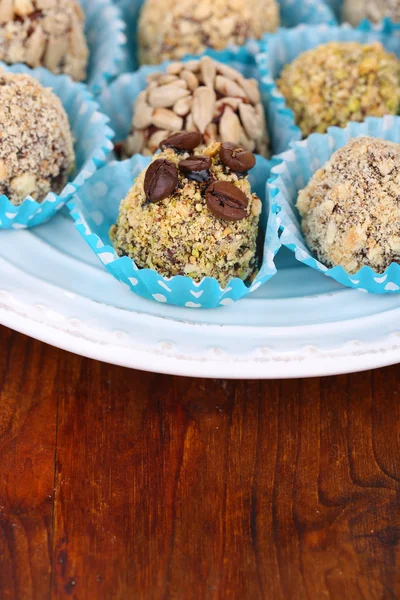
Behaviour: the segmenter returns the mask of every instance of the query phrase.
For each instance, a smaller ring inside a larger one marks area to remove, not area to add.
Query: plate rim
[[[151,350],[142,346],[137,348],[118,345],[115,336],[112,342],[105,344],[99,337],[96,341],[95,330],[91,329],[91,335],[68,323],[55,325],[49,321],[44,310],[40,318],[33,316],[28,304],[13,306],[13,296],[8,292],[0,298],[0,324],[33,338],[61,349],[84,357],[119,366],[156,373],[192,377],[231,379],[290,379],[327,376],[345,374],[393,365],[400,362],[400,336],[397,344],[390,341],[392,334],[386,336],[368,347],[357,345],[345,344],[341,348],[330,351],[319,350],[314,347],[306,347],[292,354],[272,352],[265,356],[241,357],[225,357],[214,352],[208,357],[185,356],[171,353],[168,348]],[[88,300],[94,304],[99,304],[92,300]]]

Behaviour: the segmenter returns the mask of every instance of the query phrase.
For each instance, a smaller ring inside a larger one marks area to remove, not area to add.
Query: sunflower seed
[[[133,126],[138,129],[143,129],[151,125],[152,121],[153,109],[147,104],[146,99],[146,91],[142,91],[138,96],[134,109]]]
[[[183,64],[180,62],[172,62],[172,63],[168,65],[166,71],[168,74],[177,75],[179,74],[182,68]]]
[[[161,129],[172,131],[181,131],[183,124],[183,118],[177,115],[171,110],[164,108],[158,108],[154,110],[152,118],[152,124],[157,127]]]
[[[260,127],[260,122],[256,112],[254,108],[248,104],[242,103],[239,107],[239,113],[241,121],[247,136],[252,139],[256,139],[262,136],[263,131]]]
[[[219,125],[220,137],[222,142],[229,142],[238,143],[243,131],[238,117],[231,108],[227,106],[220,121]]]
[[[137,153],[141,153],[145,142],[144,133],[141,131],[134,131],[132,135],[129,135],[126,141],[125,145],[125,149],[127,156],[131,156]]]
[[[190,97],[184,97],[186,98],[182,98],[176,102],[173,108],[173,110],[177,115],[182,116],[186,116],[190,111],[192,102],[192,98]]]
[[[198,87],[194,93],[193,98],[192,111],[193,121],[201,133],[204,133],[207,126],[212,121],[215,109],[216,97],[214,90],[207,87]]]
[[[258,83],[255,79],[245,79],[244,77],[239,80],[240,85],[245,91],[247,96],[251,102],[255,105],[260,102],[260,95]]]
[[[180,74],[180,76],[186,83],[189,90],[193,91],[198,87],[199,83],[199,82],[196,76],[192,71],[186,70],[184,68]]]
[[[215,88],[218,92],[227,96],[234,96],[244,98],[246,97],[246,94],[242,88],[238,84],[224,76],[218,74],[215,81]]]
[[[46,39],[43,30],[41,26],[37,26],[30,37],[28,39],[26,45],[26,61],[29,66],[34,67],[39,66],[45,49],[46,43]]]
[[[207,56],[203,56],[200,60],[200,66],[203,82],[208,88],[214,89],[214,85],[216,74],[216,67],[215,63],[211,58]]]
[[[163,107],[167,108],[172,106],[181,98],[189,95],[190,91],[186,87],[186,83],[182,81],[178,81],[149,90],[149,103],[154,108]],[[181,84],[185,84],[183,88]]]
[[[154,133],[149,139],[147,143],[148,148],[149,148],[152,153],[155,153],[158,148],[160,143],[166,138],[167,138],[170,132],[165,130],[159,130]]]

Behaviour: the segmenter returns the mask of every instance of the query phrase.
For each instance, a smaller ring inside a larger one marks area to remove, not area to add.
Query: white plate
[[[0,323],[46,342],[81,355],[128,367],[173,374],[208,377],[237,378],[289,378],[344,373],[392,364],[400,361],[400,295],[372,296],[344,288],[314,271],[295,262],[293,256],[285,249],[278,257],[279,274],[256,293],[232,306],[211,310],[185,309],[153,303],[136,296],[108,274],[80,237],[67,215],[59,214],[49,223],[30,231],[2,231],[0,253],[1,282],[0,287]]]

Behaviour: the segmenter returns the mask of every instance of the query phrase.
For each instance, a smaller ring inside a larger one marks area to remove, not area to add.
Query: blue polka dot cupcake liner
[[[107,124],[109,119],[99,111],[97,104],[85,85],[73,82],[70,77],[63,75],[55,75],[43,68],[30,69],[24,65],[7,66],[0,62],[0,67],[7,71],[15,73],[26,73],[34,77],[44,86],[52,89],[55,94],[60,98],[68,116],[73,137],[76,160],[76,167],[74,177],[66,186],[60,194],[49,192],[44,200],[40,204],[28,195],[20,206],[14,206],[5,194],[0,196],[0,229],[21,229],[35,226],[43,223],[55,215],[94,172],[106,163],[107,157],[113,146],[111,140],[114,134]]]
[[[166,61],[160,65],[142,66],[135,72],[122,74],[104,90],[98,98],[100,108],[110,119],[110,125],[114,131],[116,141],[122,141],[126,139],[130,130],[136,100],[140,92],[146,88],[148,75],[155,72],[165,71],[171,61]],[[235,68],[247,78],[253,78],[259,80],[258,66],[255,58],[256,50],[249,44],[245,47],[237,48],[229,50],[219,51],[208,50],[205,54],[220,62]],[[263,99],[265,113],[267,114],[266,95]],[[192,60],[194,56],[187,56],[183,61]]]
[[[400,57],[400,28],[388,20],[381,24],[374,26],[370,23],[364,22],[361,27],[356,29],[348,25],[330,27],[322,26],[300,26],[291,30],[280,29],[277,33],[264,38],[262,45],[262,50],[257,57],[259,67],[262,92],[267,98],[267,117],[270,129],[272,149],[274,154],[278,154],[288,149],[291,142],[301,140],[303,136],[299,127],[297,126],[293,112],[286,104],[285,98],[278,89],[276,82],[284,66],[290,63],[301,54],[306,51],[332,41],[356,41],[362,43],[381,42],[386,49]]]
[[[192,308],[214,308],[220,306],[226,306],[255,291],[275,275],[276,269],[274,258],[280,247],[276,215],[269,212],[266,196],[266,185],[272,163],[264,158],[258,156],[255,168],[249,174],[252,189],[262,200],[263,208],[260,223],[264,236],[263,255],[260,269],[250,286],[237,278],[232,279],[224,289],[216,279],[207,276],[198,283],[186,276],[165,277],[150,269],[139,269],[133,260],[126,256],[120,258],[112,247],[109,236],[109,229],[116,221],[121,200],[126,196],[135,179],[152,160],[136,154],[131,160],[110,163],[98,172],[75,194],[68,207],[75,222],[76,228],[107,270],[118,280],[138,295],[157,302]]]
[[[281,243],[294,252],[296,259],[300,262],[335,280],[344,286],[375,294],[400,293],[400,265],[394,262],[382,273],[377,273],[368,266],[364,266],[357,273],[349,275],[340,265],[329,269],[316,259],[309,250],[302,234],[300,217],[296,208],[298,192],[306,186],[312,175],[328,161],[334,152],[348,143],[350,139],[362,136],[370,136],[400,143],[400,116],[386,116],[382,118],[370,117],[362,123],[351,122],[345,128],[331,127],[326,134],[312,134],[305,140],[292,143],[292,148],[279,156],[281,162],[272,168],[268,186],[272,212],[276,214],[281,230]]]
[[[126,27],[120,8],[110,0],[79,0],[85,13],[85,33],[89,49],[89,55],[88,70],[86,82],[91,92],[95,95],[99,94],[112,80],[127,68]]]
[[[335,17],[330,7],[322,0],[278,0],[280,11],[281,25],[284,27],[295,27],[301,23],[314,24],[326,23],[327,24],[332,24],[336,23]],[[139,68],[138,49],[138,21],[144,0],[114,0],[117,6],[121,9],[122,15],[126,23],[127,43],[129,58],[128,62],[129,70],[135,70]],[[249,47],[254,48],[258,51],[259,46],[258,42],[250,41]]]

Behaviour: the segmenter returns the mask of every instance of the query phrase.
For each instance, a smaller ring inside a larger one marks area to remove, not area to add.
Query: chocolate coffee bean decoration
[[[194,155],[194,156],[188,158],[181,161],[178,166],[180,171],[184,174],[187,179],[200,183],[204,183],[209,181],[210,177],[210,169],[212,162],[210,157],[204,156],[198,156]]]
[[[149,202],[159,202],[172,194],[176,189],[178,182],[178,172],[175,164],[165,159],[157,159],[148,166],[144,181],[144,190],[146,198]]]
[[[255,166],[256,160],[254,154],[233,143],[226,142],[221,144],[220,153],[220,161],[232,171],[239,173],[249,171]]]
[[[211,158],[207,156],[199,156],[196,155],[180,161],[178,166],[181,171],[185,173],[193,172],[197,172],[207,170],[211,167]]]
[[[178,151],[184,151],[191,152],[202,143],[203,138],[201,133],[197,132],[181,132],[172,135],[162,141],[159,146],[161,150],[165,149],[167,147],[173,148]]]
[[[231,183],[222,181],[213,182],[207,189],[206,194],[206,200],[209,210],[218,218],[228,221],[236,221],[241,220],[247,217],[247,212],[248,200],[246,196],[241,190]]]

